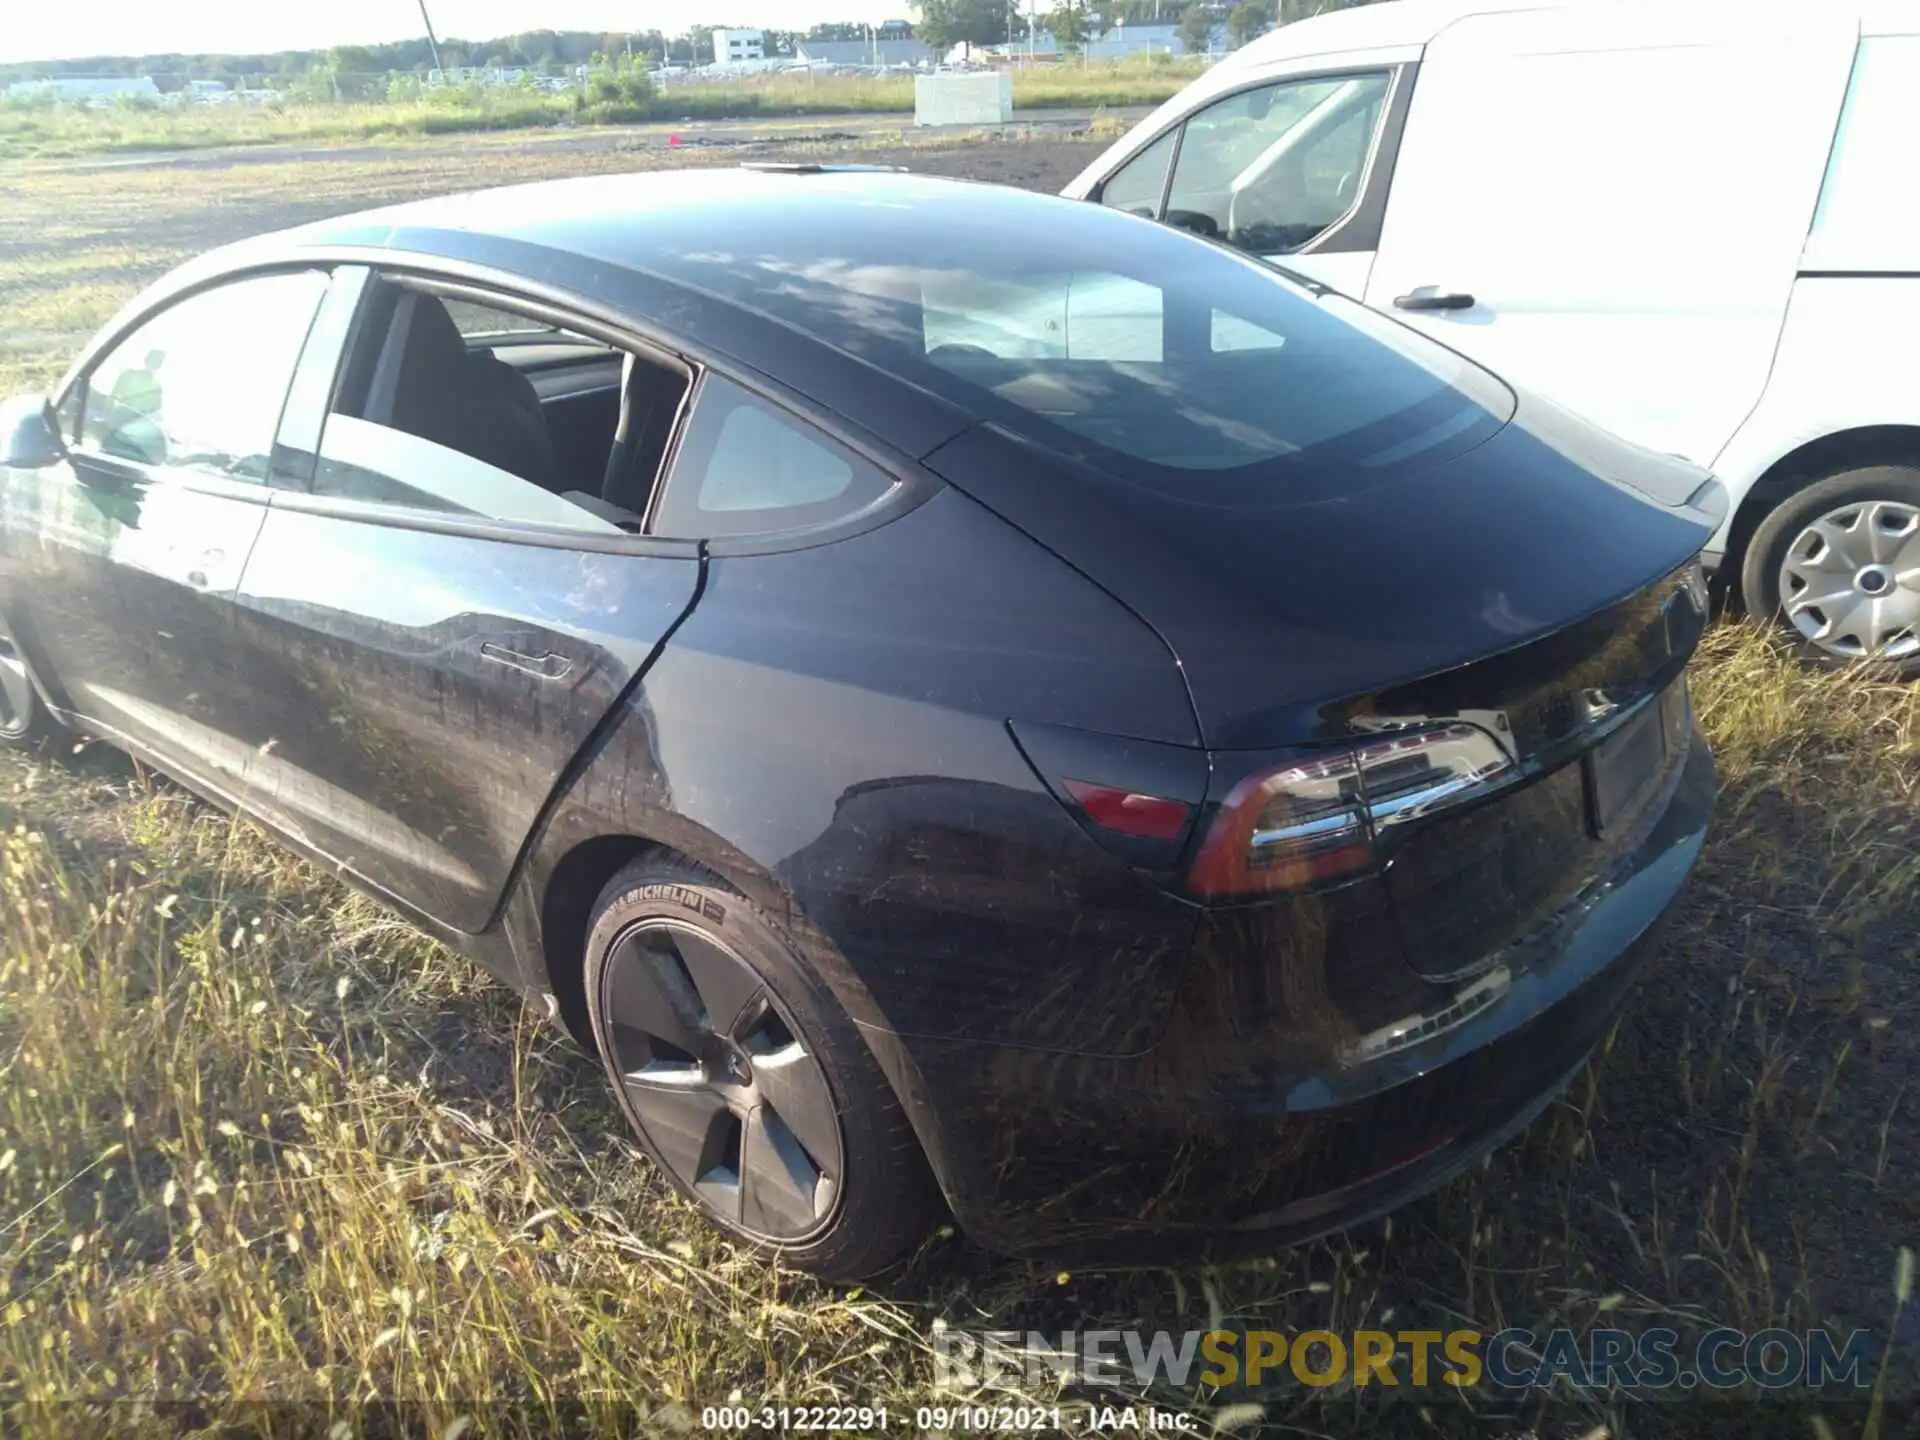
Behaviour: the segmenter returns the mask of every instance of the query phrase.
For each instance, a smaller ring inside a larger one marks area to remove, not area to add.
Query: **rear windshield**
[[[1437,460],[1486,439],[1510,417],[1514,397],[1500,382],[1457,355],[1354,303],[1315,293],[1267,265],[1174,231],[1088,206],[1084,228],[1075,213],[1053,234],[957,230],[944,237],[917,236],[910,253],[840,226],[816,236],[805,225],[781,233],[778,254],[717,253],[690,247],[660,269],[773,315],[1012,430],[1156,489],[1208,497],[1332,460],[1343,470]],[[1052,203],[1047,216],[1084,208]]]

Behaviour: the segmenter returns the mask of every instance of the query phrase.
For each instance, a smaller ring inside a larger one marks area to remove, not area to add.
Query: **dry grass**
[[[1920,1034],[1915,998],[1920,689],[1795,666],[1763,632],[1727,624],[1711,633],[1693,684],[1724,778],[1715,835],[1657,974],[1581,1081],[1519,1141],[1434,1197],[1336,1240],[1245,1265],[1066,1276],[982,1255],[944,1235],[882,1293],[828,1291],[719,1242],[622,1138],[596,1069],[502,989],[257,835],[96,747],[55,762],[0,758],[0,1408],[12,1433],[67,1435],[106,1428],[452,1433],[471,1415],[475,1434],[697,1430],[700,1406],[729,1400],[885,1403],[899,1415],[932,1395],[931,1328],[1477,1327],[1668,1323],[1692,1336],[1715,1324],[1888,1328],[1888,1277],[1920,1229]],[[1769,1415],[1790,1434],[1860,1435],[1871,1422],[1858,1402],[1826,1396],[1788,1408],[1713,1409],[1608,1396],[1513,1398],[1439,1391],[1408,1404],[1371,1392],[1290,1390],[1157,1397],[1201,1417],[1255,1404],[1271,1434],[1752,1434]],[[68,313],[84,247],[142,246],[128,279],[166,260],[139,237],[204,204],[218,217],[257,178],[257,170],[168,203],[157,181],[55,176],[53,206],[77,222],[88,185],[127,208],[121,233],[29,249],[40,231],[17,215],[0,280],[44,312]],[[374,194],[447,178],[373,168],[353,182]],[[1887,1394],[1910,1402],[1916,1373],[1896,1350]],[[60,358],[24,341],[15,364],[53,368]],[[345,194],[350,172],[320,169],[310,183]],[[449,158],[448,175],[513,161]]]
[[[532,130],[563,124],[766,118],[776,116],[911,112],[915,105],[913,76],[820,75],[741,77],[719,82],[675,84],[641,104],[600,105],[583,114],[574,110],[572,94],[476,88],[379,103],[283,103],[270,106],[178,107],[124,103],[95,109],[74,105],[0,104],[0,158],[29,159],[267,144],[336,143],[487,131]],[[1019,108],[1085,109],[1156,104],[1170,97],[1201,71],[1198,64],[1162,56],[1123,61],[1036,67],[1013,72],[1013,99]]]

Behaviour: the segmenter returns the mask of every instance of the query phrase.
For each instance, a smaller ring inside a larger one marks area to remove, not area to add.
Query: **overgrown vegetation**
[[[656,88],[632,65],[598,69],[582,91],[545,92],[525,85],[425,87],[407,77],[378,101],[291,98],[271,105],[178,106],[125,100],[97,108],[44,102],[0,101],[0,159],[53,158],[95,154],[294,142],[333,143],[372,139],[583,124],[624,124],[852,113],[910,113],[914,107],[912,76],[778,75]],[[1155,104],[1171,96],[1197,72],[1197,66],[1160,56],[1119,62],[1027,69],[1014,74],[1014,104],[1020,108],[1084,109]]]
[[[1920,1394],[1911,1354],[1891,1339],[1889,1277],[1920,1234],[1920,1029],[1914,996],[1920,928],[1920,688],[1798,667],[1759,629],[1717,626],[1693,674],[1697,710],[1718,751],[1723,787],[1711,846],[1654,974],[1584,1076],[1525,1136],[1437,1195],[1331,1242],[1241,1265],[1072,1275],[982,1255],[946,1234],[886,1287],[839,1293],[796,1278],[720,1243],[622,1138],[596,1068],[508,993],[309,866],[97,745],[46,761],[0,758],[0,1413],[10,1434],[175,1433],[190,1423],[261,1433],[458,1433],[696,1433],[702,1404],[861,1401],[905,1414],[932,1395],[932,1328],[1097,1329],[1630,1326],[1871,1329],[1894,1408]],[[49,375],[65,362],[71,322],[193,247],[321,210],[571,168],[655,163],[654,152],[556,153],[473,140],[398,162],[236,165],[224,170],[0,169],[0,348],[20,375]],[[1515,1402],[1480,1393],[1289,1389],[1154,1397],[1242,1434],[1867,1435],[1872,1419],[1857,1397],[1801,1396],[1795,1406],[1551,1394]],[[927,152],[929,164],[1014,175],[1025,146]]]

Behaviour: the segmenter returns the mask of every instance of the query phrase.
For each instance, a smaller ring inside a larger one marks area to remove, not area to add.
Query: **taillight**
[[[1459,723],[1396,732],[1346,750],[1314,756],[1252,777],[1236,786],[1218,811],[1189,872],[1189,888],[1202,897],[1219,898],[1307,886],[1370,868],[1377,862],[1376,842],[1383,831],[1478,797],[1511,775],[1514,763],[1505,748],[1479,726]]]
[[[1075,779],[1065,779],[1062,786],[1091,823],[1119,834],[1147,840],[1172,841],[1180,839],[1185,833],[1192,808],[1184,802]]]

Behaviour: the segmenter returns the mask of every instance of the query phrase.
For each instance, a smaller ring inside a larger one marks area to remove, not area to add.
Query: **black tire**
[[[938,1195],[918,1140],[879,1065],[853,1025],[802,955],[772,919],[716,875],[676,855],[653,855],[634,862],[607,883],[593,909],[587,941],[585,987],[592,1033],[622,1113],[645,1149],[675,1186],[726,1233],[801,1270],[835,1282],[864,1279],[896,1266],[928,1235],[939,1213]],[[824,1078],[826,1098],[813,1089],[806,1123],[787,1127],[762,1064],[795,1054],[818,1065],[808,1081]],[[786,1228],[748,1222],[746,1213],[772,1215],[749,1191],[778,1192],[781,1204],[795,1206],[791,1174],[811,1164],[819,1176],[802,1221]],[[838,1129],[837,1156],[832,1138],[816,1139],[829,1108]],[[708,1019],[705,1031],[696,1022],[710,1012],[762,1017],[757,1021]],[[650,1034],[684,1023],[687,1027],[674,1044]],[[754,1155],[781,1158],[782,1165],[755,1169]],[[662,1135],[651,1134],[642,1110],[649,1106]],[[682,1084],[692,1100],[659,1098]],[[754,1177],[774,1170],[782,1183],[765,1185]],[[702,966],[717,967],[722,980],[709,985]],[[719,1111],[659,1108],[715,1103]],[[634,1074],[674,1083],[634,1084]],[[744,1035],[750,1023],[773,1040]],[[740,961],[752,978],[727,966],[724,960]],[[663,1002],[674,1014],[656,1021]]]
[[[0,746],[23,751],[36,752],[71,743],[72,734],[50,714],[41,700],[23,656],[4,633],[0,633]]]
[[[1874,466],[1842,472],[1820,480],[1787,497],[1765,516],[1747,545],[1741,569],[1742,596],[1748,613],[1780,623],[1804,659],[1833,668],[1855,663],[1866,657],[1838,654],[1812,640],[1797,627],[1785,609],[1782,592],[1782,570],[1792,547],[1815,521],[1853,507],[1883,502],[1920,512],[1920,468],[1901,466]],[[1904,679],[1920,678],[1920,644],[1913,652],[1880,661]]]

